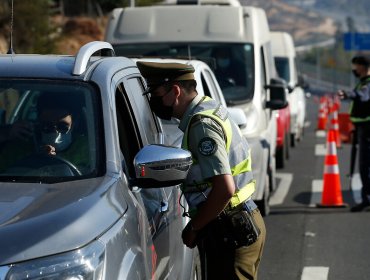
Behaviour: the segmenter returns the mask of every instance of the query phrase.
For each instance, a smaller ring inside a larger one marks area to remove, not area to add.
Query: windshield
[[[290,80],[289,62],[288,58],[282,57],[275,57],[275,63],[276,67],[279,77],[284,79],[287,82],[291,81]]]
[[[98,142],[103,137],[98,137],[100,128],[98,117],[97,94],[93,88],[84,83],[76,82],[63,82],[39,80],[4,80],[0,81],[0,181],[35,182],[57,182],[98,176],[100,172],[98,164],[101,160],[102,151]]]
[[[213,70],[223,92],[225,99],[228,104],[233,104],[247,102],[253,98],[254,86],[254,69],[253,48],[253,44],[229,43],[193,43],[189,44],[169,43],[147,43],[145,44],[127,44],[114,46],[116,54],[121,56],[136,57],[146,56],[147,57],[159,57],[184,58],[189,59],[189,58],[202,60],[209,64]]]

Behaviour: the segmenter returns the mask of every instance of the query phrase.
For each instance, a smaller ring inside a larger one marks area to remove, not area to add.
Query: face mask
[[[57,132],[47,133],[42,132],[41,137],[42,143],[46,145],[50,145],[54,147],[55,147],[56,151],[59,152],[64,150],[68,148],[70,145],[72,141],[71,131],[67,131],[69,132],[63,134],[59,132],[55,131]]]
[[[150,97],[149,103],[151,110],[160,118],[166,120],[171,120],[171,119],[173,112],[173,107],[171,106],[163,105],[162,101],[162,97],[152,96]]]
[[[352,70],[353,75],[357,78],[361,77],[360,76],[358,72],[356,70]]]
[[[219,67],[224,68],[228,67],[230,64],[230,60],[226,58],[227,59],[218,59],[217,62]]]

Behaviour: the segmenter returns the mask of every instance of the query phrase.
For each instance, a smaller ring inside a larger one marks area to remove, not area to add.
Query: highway
[[[327,138],[326,131],[316,131],[319,105],[316,97],[313,96],[307,100],[307,118],[304,139],[291,149],[290,158],[283,169],[278,169],[278,188],[270,199],[271,213],[265,219],[267,230],[267,238],[264,253],[259,272],[259,280],[370,280],[370,266],[368,261],[370,244],[370,212],[352,213],[348,210],[359,200],[360,185],[357,172],[354,177],[351,191],[348,177],[351,145],[343,142],[337,150],[340,181],[340,189],[345,207],[317,207],[322,201],[324,162],[326,155]],[[347,112],[348,104],[343,102],[339,112]]]

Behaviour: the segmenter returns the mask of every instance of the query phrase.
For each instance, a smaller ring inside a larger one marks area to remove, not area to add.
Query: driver
[[[79,116],[76,104],[73,100],[69,100],[68,94],[61,92],[55,93],[41,93],[38,99],[36,108],[38,117],[36,123],[32,126],[32,133],[23,134],[23,137],[14,137],[10,137],[1,150],[0,155],[0,172],[18,161],[34,154],[46,154],[52,156],[57,156],[68,161],[74,165],[81,171],[89,167],[89,155],[87,139],[85,134],[76,132],[76,128],[79,123]],[[19,130],[19,125],[17,121],[9,129],[9,136],[13,130]],[[25,121],[20,121],[24,124]]]

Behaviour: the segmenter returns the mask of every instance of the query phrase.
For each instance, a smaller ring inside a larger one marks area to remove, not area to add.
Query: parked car
[[[303,138],[304,128],[306,117],[306,97],[304,89],[305,86],[298,75],[296,60],[296,54],[294,42],[292,36],[286,32],[276,31],[271,33],[272,43],[272,51],[279,76],[285,80],[288,85],[290,93],[288,97],[288,101],[291,106],[289,106],[291,122],[290,128],[291,146],[295,146],[296,142],[301,140]]]
[[[247,119],[247,125],[242,131],[250,144],[254,166],[253,172],[257,182],[254,197],[263,215],[267,215],[269,211],[269,200],[270,192],[275,189],[275,170],[276,119],[272,111],[286,106],[285,90],[278,85],[273,85],[270,81],[273,76],[270,71],[273,60],[271,52],[271,38],[266,13],[262,9],[249,6],[241,6],[223,5],[214,3],[210,5],[167,5],[139,7],[118,8],[112,11],[107,27],[105,39],[112,44],[117,54],[126,56],[167,57],[182,57],[203,59],[208,58],[229,107],[236,107],[242,109]],[[194,20],[186,21],[172,20],[184,17],[184,15],[192,15]],[[230,69],[226,72],[221,71],[223,67]]]
[[[199,252],[195,249],[191,250],[182,244],[181,232],[188,219],[182,216],[181,206],[187,207],[178,185],[184,180],[191,165],[191,156],[188,151],[163,145],[163,128],[149,108],[147,96],[143,95],[145,83],[133,60],[123,57],[115,57],[112,46],[106,42],[92,42],[82,46],[76,56],[0,54],[0,58],[0,167],[0,279],[120,279],[200,279]],[[13,129],[23,124],[32,129],[18,135],[22,140],[12,137]],[[45,154],[45,144],[56,144],[55,155]],[[57,121],[51,121],[50,112],[61,114]],[[69,108],[68,114],[58,108]],[[49,119],[41,112],[49,112]],[[48,142],[51,134],[54,142]]]

